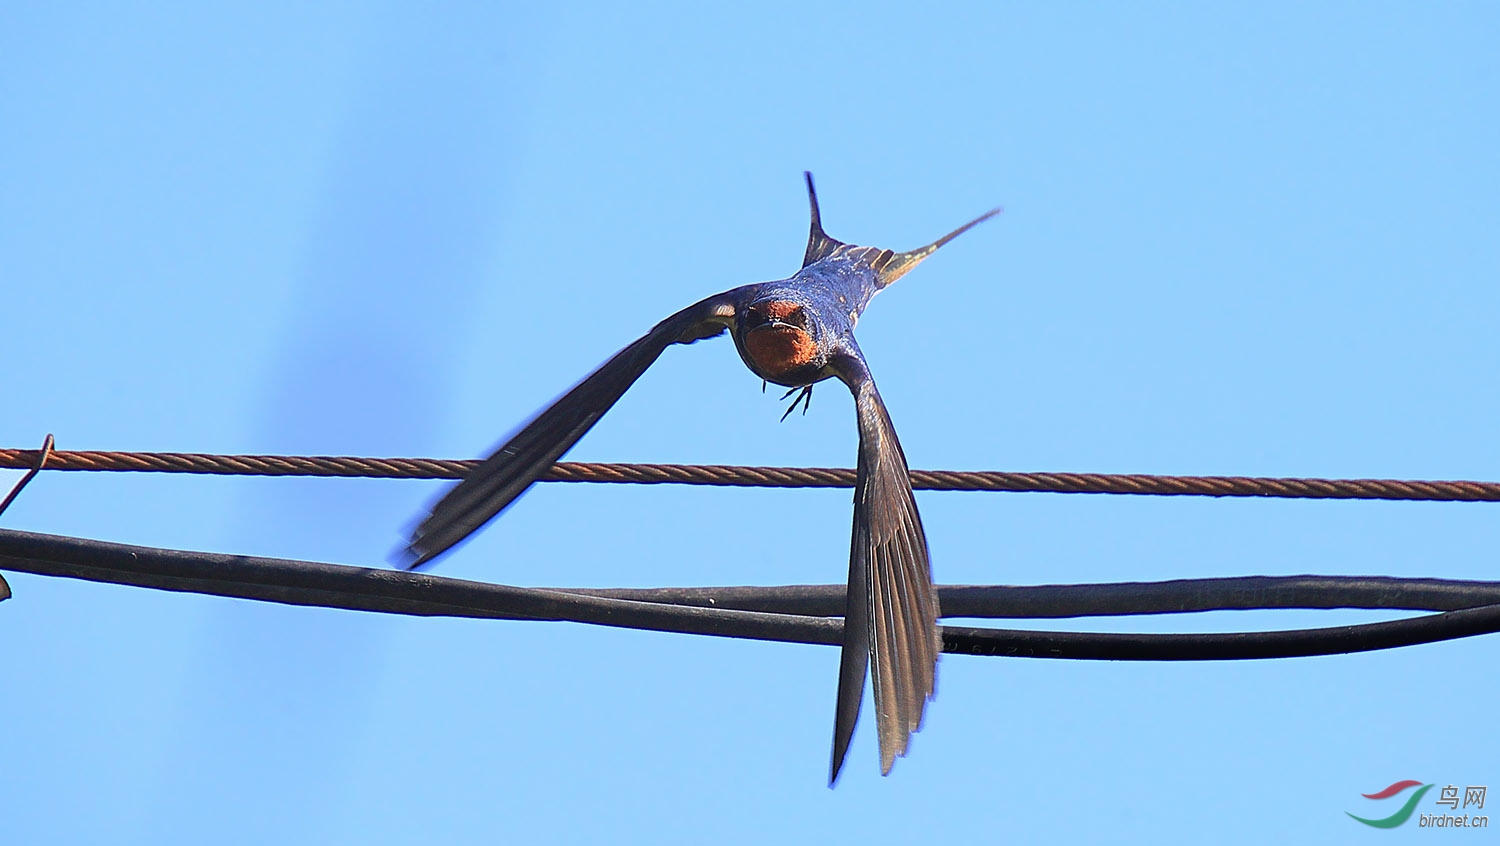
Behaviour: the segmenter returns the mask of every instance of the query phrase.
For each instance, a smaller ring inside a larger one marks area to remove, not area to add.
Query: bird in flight
[[[926,246],[906,252],[846,244],[824,233],[811,173],[805,173],[812,223],[801,270],[788,279],[742,286],[709,297],[670,316],[614,356],[550,406],[437,501],[411,535],[403,563],[411,569],[427,563],[473,533],[519,497],[606,413],[667,347],[730,334],[744,363],[756,376],[790,389],[784,398],[797,394],[787,414],[801,401],[807,411],[813,384],[835,376],[849,388],[855,400],[859,439],[852,538],[844,634],[837,695],[830,784],[837,779],[856,724],[867,673],[872,677],[882,771],[886,775],[921,723],[926,702],[934,695],[937,658],[941,650],[938,600],[933,586],[927,544],[915,501],[904,453],[852,330],[871,299],[949,241],[1001,211],[995,208]]]

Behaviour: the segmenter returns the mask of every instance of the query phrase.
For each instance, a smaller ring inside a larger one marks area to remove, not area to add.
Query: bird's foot
[[[784,400],[800,391],[800,394],[795,398],[782,416],[780,421],[783,421],[795,410],[799,402],[803,403],[803,414],[805,415],[810,405],[810,400],[813,389],[813,385],[807,385],[799,388],[795,387],[786,392],[781,399]]]

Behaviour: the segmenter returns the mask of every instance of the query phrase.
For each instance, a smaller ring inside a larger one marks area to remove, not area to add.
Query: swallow
[[[844,634],[837,691],[830,785],[837,781],[859,714],[867,672],[872,679],[882,774],[888,774],[897,756],[903,756],[934,692],[941,639],[928,549],[901,445],[853,331],[870,300],[952,239],[1002,211],[995,208],[922,248],[904,252],[848,244],[829,237],[823,230],[812,175],[804,173],[812,218],[801,269],[788,279],[739,287],[710,296],[664,319],[547,407],[439,500],[411,534],[402,564],[414,569],[439,556],[503,511],[579,440],[668,347],[730,334],[745,365],[760,379],[789,388],[784,398],[797,394],[782,420],[801,402],[806,414],[814,384],[833,377],[845,383],[855,401],[859,440]]]

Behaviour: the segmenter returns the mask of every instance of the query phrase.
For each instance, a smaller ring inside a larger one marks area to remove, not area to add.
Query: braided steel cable
[[[1185,496],[1500,502],[1500,482],[1360,479],[1338,479],[1078,473],[1023,473],[992,471],[915,471],[910,472],[915,490],[1038,492]],[[316,456],[236,455],[186,453],[91,451],[52,451],[46,460],[46,471],[121,471],[243,475],[434,479],[460,479],[480,463],[476,460]],[[541,477],[541,481],[713,485],[768,487],[854,487],[855,473],[852,469],[560,462]],[[0,468],[30,469],[36,466],[40,450],[0,449]]]
[[[0,530],[0,567],[24,572],[278,602],[405,614],[572,621],[636,628],[793,642],[840,644],[843,586],[765,588],[531,589],[476,583],[426,575],[321,564],[163,550]],[[1178,635],[1041,632],[945,626],[944,651],[968,654],[1119,660],[1217,660],[1306,656],[1381,649],[1500,631],[1500,583],[1378,577],[1291,576],[1091,585],[939,587],[940,601],[947,617],[1056,617],[1169,613],[1229,609],[1356,607],[1438,611],[1442,613],[1383,623],[1293,631]],[[1449,501],[1500,501],[1500,484],[1487,482],[1175,476],[1117,474],[912,471],[916,489]],[[0,450],[0,468],[45,470],[165,472],[275,476],[459,479],[480,462],[469,460],[45,450]],[[834,469],[568,462],[556,464],[542,481],[801,487],[854,487],[854,470]],[[0,600],[9,593],[0,579]]]

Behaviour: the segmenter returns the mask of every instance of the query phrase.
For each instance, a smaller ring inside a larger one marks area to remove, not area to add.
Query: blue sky
[[[914,468],[1500,479],[1495,333],[1500,273],[1500,16],[1491,4],[1001,5],[789,5],[732,11],[683,5],[293,4],[111,6],[17,3],[0,10],[0,361],[5,387],[0,446],[33,447],[50,430],[61,448],[473,457],[662,316],[713,291],[795,272],[807,233],[801,170],[817,174],[829,234],[853,242],[910,249],[999,203],[1007,212],[955,242],[872,304],[859,336]],[[411,619],[267,605],[7,574],[17,596],[0,606],[0,806],[14,842],[93,843],[519,841],[719,842],[916,837],[948,842],[1367,840],[1360,795],[1406,778],[1461,786],[1499,781],[1495,637],[1349,657],[1187,665],[1076,663],[949,657],[912,754],[881,779],[868,713],[837,790],[825,788],[837,650],[548,624]],[[1500,515],[1493,506],[921,493],[936,575],[948,583],[1059,583],[1303,572],[1495,578]],[[839,582],[848,566],[849,492],[541,485],[435,572],[522,585],[628,586]],[[147,545],[378,565],[440,483],[44,473],[3,518],[4,526]],[[570,455],[589,460],[852,466],[856,437],[847,392],[825,385],[807,414],[776,423],[782,408],[722,340],[671,350]],[[1282,612],[1059,623],[1063,627],[1171,631],[1293,627],[1382,619],[1364,612]]]

